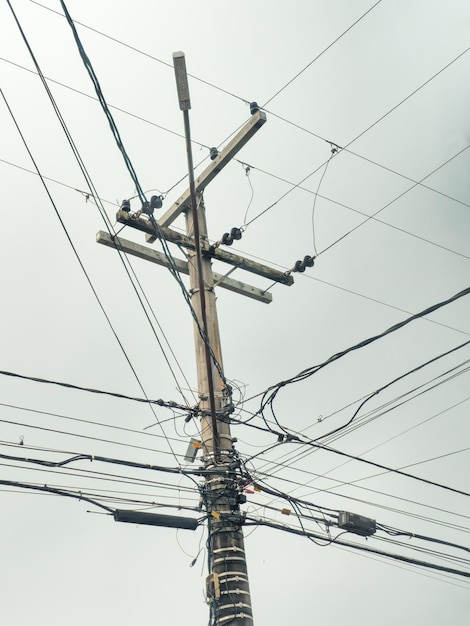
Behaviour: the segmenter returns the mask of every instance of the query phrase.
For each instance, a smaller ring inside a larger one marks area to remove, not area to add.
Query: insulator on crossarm
[[[150,199],[150,204],[151,208],[155,209],[159,209],[162,208],[163,201],[163,197],[160,195],[152,195]]]
[[[296,272],[304,272],[307,267],[313,267],[314,265],[314,257],[312,257],[308,255],[306,255],[303,260],[297,260],[294,265],[293,271]]]
[[[242,237],[242,229],[241,229],[237,227],[233,227],[229,234],[228,232],[224,233],[221,239],[220,243],[221,243],[228,246],[232,245],[234,240],[240,240]]]
[[[130,202],[128,199],[124,199],[121,203],[120,209],[123,211],[128,212],[130,212]]]
[[[236,240],[240,240],[242,237],[242,232],[240,228],[235,227],[231,229],[231,235],[232,239]]]

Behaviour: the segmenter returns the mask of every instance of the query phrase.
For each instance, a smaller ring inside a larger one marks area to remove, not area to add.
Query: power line
[[[50,192],[25,139],[2,90],[3,98],[25,147],[38,174],[64,232],[93,294],[128,364],[145,397],[145,391],[138,375],[123,345],[118,336],[89,276],[68,232]],[[24,43],[36,68],[38,74],[44,87],[76,160],[92,194],[98,200],[99,196],[66,124],[62,116],[59,108],[51,92],[24,31],[9,0],[6,0],[15,21]],[[111,225],[103,207],[97,201],[97,205],[104,222],[110,233]],[[152,406],[149,404],[150,409],[154,415],[156,422],[159,422]],[[174,453],[168,440],[169,449]],[[162,427],[163,435],[165,433]]]
[[[371,12],[375,7],[381,3],[381,0],[379,0],[373,5],[354,22],[344,31],[332,42],[318,54],[301,70],[292,78],[285,84],[272,96],[266,101],[262,108],[263,108],[268,104],[282,92],[290,85],[324,54],[343,37],[355,26]]]
[[[340,480],[322,475],[306,470],[299,470],[303,474],[310,475],[314,475],[316,479],[323,478],[340,484],[327,488],[315,488],[315,490],[307,495],[314,495],[320,493],[324,493],[329,494],[332,490],[343,486],[352,487],[363,491],[417,506],[468,520],[469,516],[421,502],[379,490],[372,489],[358,484],[359,480],[355,481],[344,482]],[[407,510],[380,504],[376,501],[369,500],[338,492],[334,492],[334,496],[351,501],[356,502],[402,515],[408,517],[428,522],[462,532],[469,533],[468,524],[464,526],[412,512]],[[275,479],[281,481],[298,488],[306,486],[304,482],[287,479],[283,477],[276,476]],[[272,473],[262,472],[257,471],[257,476],[263,476],[268,480],[273,478]],[[282,467],[292,469],[289,463],[285,463],[273,462],[273,465]],[[263,508],[264,504],[260,504],[258,507]],[[367,477],[360,480],[365,480],[369,477]]]
[[[303,274],[301,278],[307,278],[335,288],[387,307],[404,313],[411,314],[410,311],[383,301],[344,287],[319,278],[314,276]],[[470,259],[470,257],[454,250],[395,226],[386,222],[370,217],[375,221],[417,238],[428,243],[465,258]],[[430,322],[463,334],[470,334],[470,333],[456,328],[435,320],[426,319]],[[83,194],[84,192],[58,180],[43,176],[44,179],[58,184]],[[1,162],[35,175],[38,173],[6,160],[0,159]],[[347,206],[341,203],[335,203],[346,208],[368,217],[367,214]],[[318,197],[333,202],[330,198],[318,194]],[[301,189],[315,195],[315,192],[302,187]],[[265,261],[266,260],[251,254],[250,257]],[[99,199],[115,206],[115,202]],[[270,176],[276,176],[263,171],[259,170]],[[276,265],[271,260],[270,265]],[[279,179],[285,182],[289,182],[284,179]],[[283,267],[282,269],[286,270],[289,268]]]
[[[356,157],[362,159],[411,182],[417,182],[411,178],[395,170],[350,150],[345,146],[340,147],[337,143],[329,140],[283,117],[268,109],[264,105],[263,109],[271,115],[331,145],[334,145]],[[97,29],[78,21],[74,20],[75,23],[119,45],[131,50],[164,66],[173,69],[171,64],[140,49],[130,45]],[[377,2],[317,56],[293,79],[288,84],[304,71],[346,34],[350,30],[372,10],[380,2]],[[187,74],[193,79],[247,104],[249,103],[249,99],[237,95],[206,80],[191,74]],[[112,107],[160,128],[182,138],[181,134],[164,127],[159,126],[150,121],[123,110],[116,107]],[[423,185],[425,188],[466,206],[470,206],[469,204],[433,188]],[[61,13],[34,0],[30,0],[34,4],[55,14],[60,17],[65,17]],[[209,146],[196,141],[193,142],[209,150]],[[276,93],[279,93],[285,89],[286,85]],[[57,83],[69,88],[74,89],[61,83]],[[277,94],[276,94],[267,102],[270,102]],[[78,90],[74,90],[79,93],[83,93]],[[88,94],[82,94],[88,96]]]
[[[366,217],[366,222],[370,219],[401,232],[447,251],[469,259],[470,257],[438,243],[375,217],[380,212],[401,197],[402,194],[371,216],[364,212],[320,194],[312,190],[302,186],[302,182],[314,174],[329,162],[329,160],[321,165],[299,183],[295,183],[273,173],[256,166],[250,164],[250,169],[255,169],[265,175],[283,182],[293,187],[289,190],[276,201],[260,213],[246,224],[249,225],[280,202],[285,196],[295,189],[299,189],[313,195],[315,199],[320,198]],[[365,157],[346,148],[338,146],[338,151],[345,151],[359,158],[363,159],[397,175],[413,183],[413,186],[408,189],[406,193],[418,185],[460,204],[470,207],[469,204],[424,184],[421,183],[438,170],[435,170],[419,181],[417,181],[405,175]],[[174,135],[182,138],[181,134],[168,128],[157,124],[114,105],[108,104],[109,108],[113,109],[126,114]],[[312,132],[307,130],[272,112],[266,109],[266,112],[280,119],[285,122],[297,127],[331,145],[336,146],[338,145]],[[61,82],[45,77],[49,81],[71,90],[99,102],[99,99]],[[36,72],[2,57],[0,59],[17,67],[32,73]],[[185,175],[163,194],[166,195],[187,176]],[[196,144],[209,150],[208,146],[198,141],[192,141]],[[1,159],[0,160],[16,167],[21,167]],[[350,231],[336,242],[333,245],[352,232]],[[321,254],[332,246],[329,246],[319,254]],[[105,201],[111,204],[115,205],[115,202]],[[53,181],[59,184],[64,184],[57,181]],[[235,159],[240,163],[245,164],[241,161]],[[439,167],[443,167],[448,161]],[[459,153],[452,158],[457,157]]]
[[[63,0],[60,0],[66,19],[72,31],[80,56],[92,82],[100,104],[105,114],[117,146],[121,152],[124,162],[136,189],[143,208],[149,206],[133,165],[121,138],[118,128],[106,101],[97,76],[81,42],[73,21]],[[226,385],[226,380],[221,366],[209,342],[205,332],[191,303],[191,296],[181,278],[180,274],[160,226],[153,216],[153,211],[149,210],[148,215],[150,221],[154,228],[168,262],[168,268],[178,284],[195,322],[197,328],[215,366],[222,380]]]
[[[331,540],[332,543],[363,551],[426,568],[449,573],[457,576],[470,577],[470,572],[456,569],[436,564],[415,559],[398,554],[390,553],[360,544],[356,544],[336,538]],[[269,521],[256,518],[252,518],[253,523],[257,525],[268,526],[275,529],[310,538],[325,539],[324,535],[311,531],[307,531],[274,523]]]
[[[36,485],[27,483],[23,483],[15,481],[11,481],[0,479],[0,484],[2,485],[38,491],[47,492],[57,495],[73,498],[78,500],[82,500],[107,511],[112,514],[114,510],[91,499],[78,492],[65,491],[61,489],[49,487],[46,485]]]
[[[73,23],[78,25],[118,44],[152,60],[173,70],[173,65],[167,62],[162,60],[157,57],[107,34],[84,23],[77,20],[73,20]],[[188,72],[188,76],[197,81],[248,104],[250,101],[197,76],[193,75]],[[55,14],[61,17],[67,17],[55,10],[34,0],[29,0],[34,4]]]
[[[148,438],[164,438],[163,435],[152,433],[148,430],[138,430],[126,427],[119,426],[112,424],[79,418],[57,413],[50,412],[23,406],[14,405],[0,402],[0,406],[25,412],[48,416],[80,423],[124,432],[125,433],[130,433]],[[174,421],[177,417],[174,415],[173,417],[166,420],[160,420],[161,424],[167,421]],[[124,445],[132,445],[130,444],[121,444]],[[152,447],[147,449],[152,450]]]
[[[15,426],[20,426],[24,428],[61,435],[69,436],[107,444],[122,446],[129,448],[153,452],[157,451],[153,448],[132,444],[119,442],[100,437],[60,429],[56,428],[52,428],[35,424],[29,424],[22,422],[12,420],[0,419],[0,423]],[[159,453],[170,455],[177,459],[181,455],[177,455],[173,452],[160,450]],[[180,440],[163,435],[159,436],[167,442],[169,441],[180,442]]]
[[[263,108],[268,114],[332,146],[338,146],[338,150],[342,152],[347,152],[353,156],[365,161],[408,181],[416,184],[430,191],[464,206],[470,207],[470,204],[435,188],[425,184],[421,181],[417,181],[405,174],[349,149],[345,147],[341,147],[337,144],[306,128],[278,114],[271,110]],[[108,103],[109,108],[124,114],[161,130],[179,138],[184,139],[184,135],[174,130],[131,112],[114,104]],[[254,165],[250,165],[250,169],[254,169],[266,175],[279,180],[311,194],[316,195],[314,191],[274,174]],[[44,78],[49,82],[60,86],[92,100],[98,103],[98,98],[62,82],[47,76]],[[38,75],[35,71],[11,60],[0,56],[0,60],[17,68],[33,74]],[[318,197],[363,215],[367,216],[367,214],[329,198],[318,194]],[[174,187],[185,179],[187,175],[186,174],[162,194],[166,196]],[[204,143],[191,138],[191,142],[210,151],[210,147]],[[376,219],[378,222],[393,228],[399,228],[382,220]],[[0,159],[2,161],[21,169],[18,165]],[[117,202],[100,199],[115,206]],[[67,186],[63,183],[45,177],[46,179]],[[235,158],[234,160],[244,165],[247,164]],[[202,82],[207,82],[202,79],[192,76]],[[86,26],[79,22],[75,22],[87,28],[92,28]],[[321,168],[324,164],[312,173],[312,175]],[[165,61],[159,61],[162,63],[169,66]],[[108,36],[103,33],[99,33],[106,37]],[[239,99],[245,101],[244,99],[233,96]],[[29,170],[24,170],[29,172],[36,173]]]
[[[141,398],[120,393],[107,391],[94,388],[84,387],[70,383],[56,381],[37,377],[33,377],[12,372],[0,370],[0,375],[16,378],[44,384],[50,384],[69,389],[72,389],[89,393],[99,394],[121,399],[133,401],[146,404],[155,405],[171,409],[177,409],[187,413],[198,414],[198,409],[189,407],[185,405],[181,405],[172,401],[165,401],[161,399],[157,399]]]
[[[77,192],[85,196],[86,199],[92,198],[95,199],[95,197],[87,192],[81,190],[74,187],[73,186],[53,178],[43,175],[42,176],[43,179],[69,189]],[[17,164],[7,160],[0,158],[0,162],[21,170],[27,173],[39,176],[38,172],[21,166]],[[101,198],[99,198],[99,201],[104,203],[111,204],[114,206],[117,206],[115,202]]]
[[[348,429],[348,433],[384,415],[421,395],[434,389],[438,386],[445,383],[459,375],[467,372],[468,368],[458,373],[454,373],[449,377],[437,383],[431,387],[410,398],[409,398],[398,404],[394,404],[399,400],[408,396],[416,391],[421,389],[429,384],[429,382],[433,382],[452,372],[463,364],[454,368],[419,386],[395,398],[365,414],[362,418],[359,418],[358,423],[353,427]],[[470,398],[465,399],[437,413],[410,427],[398,434],[375,446],[364,451],[364,455],[368,453],[413,429],[428,422],[433,419],[469,400]],[[307,450],[294,454],[286,454],[276,460],[279,462],[281,458],[288,459],[289,466],[296,460],[304,459],[316,450]],[[348,462],[346,462],[334,468],[325,473],[327,474],[337,469]],[[339,436],[329,438],[328,443],[339,438]],[[331,414],[327,418],[344,409],[341,409]],[[256,454],[255,457],[265,453],[263,452]],[[300,433],[305,433],[308,427]],[[291,431],[296,434],[300,434],[299,432]],[[306,484],[311,484],[311,480]],[[355,402],[349,404],[346,408]],[[324,473],[321,477],[325,477]],[[307,486],[303,484],[302,486]]]
[[[394,325],[377,335],[368,338],[330,357],[322,363],[305,369],[295,376],[269,387],[264,393],[260,409],[257,414],[262,414],[263,409],[269,404],[271,406],[279,390],[287,385],[302,381],[310,377],[325,367],[352,352],[362,348],[399,330],[408,324],[440,309],[454,302],[470,293],[470,287],[467,288],[447,299],[437,303],[417,313]]]
[[[352,233],[372,219],[374,219],[380,213],[419,185],[418,181],[410,187],[391,200],[384,206],[369,216],[362,222],[343,235],[319,253],[322,254],[333,247]],[[468,149],[470,148],[470,145],[467,145],[424,177],[422,178],[420,182],[425,180],[447,165],[450,162],[459,156]],[[438,247],[445,249],[465,258],[470,258],[466,255],[452,250],[442,245],[433,243],[426,239],[416,236],[418,238],[428,242],[432,243]]]
[[[357,136],[344,145],[344,148],[347,148],[374,127],[382,121],[389,115],[413,96],[417,93],[438,76],[452,65],[469,51],[470,47],[468,47],[442,68],[390,109],[373,123],[370,125]],[[279,197],[277,200],[268,207],[262,211],[248,223],[251,223],[263,215],[282,200],[293,191],[305,182],[309,178],[326,165],[327,161],[326,161],[304,177],[290,189]],[[338,146],[340,153],[342,148],[339,144],[334,143],[333,145]]]
[[[289,125],[310,135],[329,145],[336,148],[338,152],[345,152],[353,156],[410,182],[415,183],[421,187],[464,206],[470,207],[469,203],[465,202],[460,199],[428,185],[396,170],[380,163],[374,160],[347,148],[339,145],[335,142],[328,139],[278,114],[271,110],[264,108],[265,112]],[[295,186],[297,188],[310,193],[314,193],[313,191],[303,187],[285,179],[279,178],[281,180]],[[325,163],[315,170],[314,174],[326,164]],[[275,177],[275,175],[259,170],[268,175]],[[328,198],[324,198],[332,202],[335,202]],[[385,221],[381,223],[387,224]]]
[[[438,355],[401,375],[390,381],[373,392],[365,399],[361,403],[350,419],[344,424],[315,439],[315,441],[318,441],[344,430],[346,428],[353,422],[364,405],[370,400],[389,387],[433,363],[465,347],[470,344],[470,339],[468,341]]]

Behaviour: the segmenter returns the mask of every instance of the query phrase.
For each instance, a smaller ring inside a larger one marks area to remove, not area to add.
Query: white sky
[[[68,0],[67,5],[81,36],[118,126],[143,188],[163,192],[167,209],[185,189],[186,156],[172,66],[172,52],[184,50],[190,79],[194,162],[208,164],[208,146],[221,145],[249,118],[248,102],[266,103],[268,121],[236,158],[251,166],[249,180],[240,162],[233,161],[209,186],[205,194],[210,239],[219,239],[224,232],[260,214],[232,249],[283,270],[313,251],[312,217],[314,198],[333,144],[349,147],[332,158],[320,185],[313,221],[318,260],[289,287],[276,286],[269,306],[220,290],[218,304],[225,371],[250,396],[468,287],[470,251],[469,3],[463,0],[383,0],[271,101],[273,96],[375,4],[370,0],[217,2],[100,0]],[[130,624],[206,624],[204,527],[194,533],[116,523],[85,502],[1,486],[2,622],[10,624]],[[1,370],[138,396],[143,395],[94,297],[4,103],[0,100],[3,223],[1,229],[2,271]],[[455,623],[469,613],[468,580],[329,545],[325,548],[279,530],[248,528],[246,542],[255,624],[347,623],[352,626]],[[95,244],[95,233],[104,226],[96,206],[78,191],[87,187],[5,1],[0,8],[0,85],[47,185],[76,250],[149,398],[184,402],[116,252]],[[259,455],[250,468],[268,474],[267,485],[319,505],[369,516],[386,525],[468,546],[469,497],[388,473],[378,475],[373,467],[287,444],[265,453],[277,437],[236,425],[237,448],[243,458]],[[159,427],[142,430],[156,421],[148,406],[12,378],[0,375],[0,454],[58,461],[78,452],[175,467],[176,462]],[[424,384],[443,383],[338,439],[332,447],[468,492],[469,454],[467,346],[385,390],[364,407],[361,417]],[[359,399],[411,369],[469,340],[470,300],[467,296],[281,391],[275,405],[278,422],[313,439],[349,421]],[[121,200],[136,194],[75,46],[58,1],[11,1],[111,221]],[[196,506],[199,497],[190,480],[87,461],[52,472],[23,462],[2,460],[0,479],[66,487],[99,497],[107,494],[161,504]],[[191,318],[177,285],[165,269],[137,260],[130,261],[191,388],[196,389]],[[382,532],[372,539],[342,536],[356,543],[468,571],[464,552],[405,538],[406,547],[384,543]],[[156,414],[180,462],[198,426],[157,407]],[[284,507],[284,500],[249,493],[245,511],[287,525],[297,522],[263,506]],[[231,276],[266,289],[270,282],[238,271]],[[121,236],[144,244],[144,237],[127,227]],[[192,395],[170,354],[180,384],[191,403]],[[453,562],[438,560],[428,549],[451,555]],[[245,402],[243,409],[256,412],[260,398]],[[335,243],[381,208],[380,214]]]

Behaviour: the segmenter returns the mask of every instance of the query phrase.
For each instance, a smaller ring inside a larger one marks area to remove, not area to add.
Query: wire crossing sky
[[[104,221],[108,232],[151,247],[139,232],[116,225],[116,213],[125,198],[138,213],[152,194],[163,196],[163,213],[187,190],[186,151],[171,54],[184,50],[190,80],[192,133],[196,178],[209,163],[211,147],[222,148],[249,119],[251,102],[264,107],[268,122],[203,191],[210,242],[221,246],[221,234],[244,227],[230,251],[293,274],[293,286],[276,285],[236,268],[229,277],[273,294],[269,307],[215,286],[225,375],[233,391],[232,431],[245,521],[245,538],[255,623],[308,623],[314,596],[316,619],[359,625],[417,623],[461,622],[468,612],[470,503],[468,497],[468,376],[470,213],[468,112],[469,106],[468,2],[357,0],[237,3],[149,2],[70,0],[8,0],[0,5],[1,128],[0,168],[3,172],[2,362],[0,366],[0,495],[2,502],[4,621],[20,626],[36,621],[54,626],[98,621],[123,626],[138,617],[149,623],[207,623],[206,576],[208,518],[205,514],[193,326],[185,275],[176,280],[162,267],[97,246],[95,238]],[[194,532],[113,522],[114,510],[191,517],[198,522]],[[337,526],[341,511],[376,521],[376,533],[366,539]],[[168,259],[187,261],[183,248],[163,241]],[[98,92],[94,89],[63,10],[67,10]],[[225,276],[227,267],[213,259],[213,271]],[[183,231],[183,215],[171,227]],[[390,603],[390,588],[401,601]]]

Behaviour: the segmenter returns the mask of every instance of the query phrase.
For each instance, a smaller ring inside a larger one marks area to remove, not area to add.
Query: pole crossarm
[[[169,267],[169,262],[166,256],[162,253],[153,249],[119,237],[113,237],[108,233],[104,231],[99,231],[96,237],[97,243],[120,250],[123,252],[154,263],[162,266]],[[214,272],[214,281],[215,285],[228,290],[268,304],[272,302],[272,294],[245,283]],[[173,259],[178,272],[189,275],[189,266],[187,262],[179,259]]]
[[[201,239],[201,247],[203,256],[207,257],[211,257],[252,273],[256,274],[281,284],[289,286],[293,284],[294,280],[292,275],[259,263],[219,248],[213,248],[206,239]],[[141,217],[136,217],[125,211],[119,210],[116,215],[117,222],[130,226],[156,237],[155,229],[150,221]],[[194,250],[195,246],[193,238],[173,230],[165,227],[161,227],[162,234],[167,241]]]
[[[216,176],[230,161],[238,151],[242,148],[267,120],[266,115],[263,111],[258,110],[241,129],[202,173],[195,181],[195,193],[203,192],[206,187]],[[163,215],[158,221],[161,226],[166,227],[170,225],[181,213],[189,208],[191,204],[191,196],[189,187],[182,195]]]

